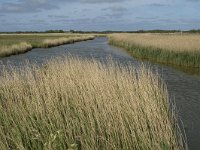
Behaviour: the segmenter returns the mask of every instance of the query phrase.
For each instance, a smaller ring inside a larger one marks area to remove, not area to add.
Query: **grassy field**
[[[179,66],[191,67],[196,68],[200,68],[200,35],[198,34],[152,34],[148,33],[146,34],[114,34],[110,35],[110,44],[124,48],[134,56],[143,59],[149,59],[158,62],[176,65]]]
[[[26,69],[18,70],[14,68],[10,71],[4,70],[0,78],[0,146],[2,150],[11,149],[53,149],[57,150],[66,149],[81,149],[85,150],[104,149],[136,149],[145,150],[149,149],[164,150],[179,150],[184,149],[182,138],[175,116],[174,110],[170,109],[170,104],[167,91],[165,86],[157,75],[152,74],[149,70],[141,66],[140,70],[135,71],[132,66],[123,67],[110,60],[107,66],[104,65],[94,60],[82,60],[75,58],[60,58],[48,62],[41,68],[35,66],[27,67]]]
[[[92,35],[83,34],[85,35],[77,34],[69,34],[59,33],[61,34],[55,33],[50,33],[46,34],[0,34],[0,57],[8,56],[16,54],[23,53],[32,49],[33,48],[46,48],[54,46],[58,46],[64,44],[72,43],[85,40],[94,39],[94,36]]]

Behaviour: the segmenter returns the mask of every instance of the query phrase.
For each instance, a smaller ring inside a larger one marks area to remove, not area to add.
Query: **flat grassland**
[[[143,59],[148,59],[159,62],[188,67],[193,67],[200,68],[200,34],[157,34],[147,33],[145,34],[113,34],[109,36],[110,38],[110,44],[111,44],[122,47],[129,51],[133,56]]]
[[[76,34],[56,33],[47,33],[45,34],[0,34],[0,57],[2,57],[16,54],[23,53],[32,49],[33,48],[46,48],[54,46],[58,46],[64,44],[72,43],[85,40],[94,39],[94,36],[90,34]]]
[[[18,70],[14,68],[10,71],[4,70],[0,80],[0,145],[1,149],[79,149],[108,149],[137,149],[180,150],[184,149],[184,142],[175,117],[174,110],[170,108],[170,104],[167,91],[165,86],[157,75],[153,74],[147,69],[143,67],[136,72],[132,66],[123,67],[109,59],[108,65],[104,65],[97,61],[93,60],[82,60],[75,58],[71,58],[61,59],[60,58],[48,62],[41,68],[35,66],[27,67],[26,69]]]

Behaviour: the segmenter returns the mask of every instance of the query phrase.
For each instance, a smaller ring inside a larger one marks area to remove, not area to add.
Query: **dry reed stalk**
[[[93,60],[82,60],[75,58],[67,58],[59,60],[59,59],[49,62],[41,68],[34,66],[28,67],[24,70],[18,70],[14,68],[10,71],[5,70],[0,79],[0,147],[4,149],[75,149],[80,148],[89,150],[98,149],[144,149],[161,150],[165,149],[174,150],[180,150],[184,149],[184,144],[182,140],[182,135],[179,130],[173,110],[170,109],[168,94],[165,86],[157,75],[152,74],[151,71],[143,67],[136,72],[132,66],[123,67],[110,60],[108,65],[104,65],[97,61]]]

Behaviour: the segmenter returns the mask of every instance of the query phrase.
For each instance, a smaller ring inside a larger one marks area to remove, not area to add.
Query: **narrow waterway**
[[[157,70],[167,85],[170,96],[176,103],[177,109],[180,116],[184,124],[186,130],[187,138],[189,146],[189,149],[194,150],[200,150],[200,76],[188,74],[170,67],[136,59],[132,57],[127,53],[123,50],[109,45],[107,38],[97,38],[91,41],[86,41],[68,45],[64,45],[57,47],[46,49],[34,49],[27,53],[4,58],[0,58],[0,69],[2,64],[7,66],[11,65],[20,67],[24,62],[28,61],[31,63],[36,63],[41,64],[47,60],[56,57],[61,56],[70,55],[83,58],[94,58],[102,61],[110,57],[115,60],[121,63],[131,63],[135,67],[139,66],[143,63],[151,67],[152,69]]]

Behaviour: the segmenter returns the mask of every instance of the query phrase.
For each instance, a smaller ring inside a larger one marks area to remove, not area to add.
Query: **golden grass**
[[[68,44],[81,41],[87,40],[91,40],[95,38],[94,36],[86,36],[82,37],[72,37],[66,38],[62,37],[64,38],[52,39],[47,39],[43,40],[42,45],[44,45],[44,47],[49,47],[61,45],[66,44]]]
[[[82,60],[74,58],[59,58],[48,63],[41,68],[34,66],[28,67],[24,70],[18,70],[14,68],[10,71],[4,70],[0,78],[0,149],[72,149],[81,148],[85,150],[104,149],[126,149],[179,150],[184,149],[182,141],[182,136],[180,132],[174,115],[174,111],[170,109],[168,94],[166,88],[157,75],[152,74],[148,69],[142,68],[136,72],[132,66],[123,67],[110,60],[108,65],[104,65],[97,61],[93,60]]]
[[[63,44],[67,44],[81,41],[90,40],[95,38],[95,36],[87,34],[82,35],[80,34],[1,34],[0,37],[0,57],[2,57],[17,54],[26,52],[32,49],[33,48],[46,48],[54,46],[58,46]]]
[[[4,46],[0,47],[0,56],[7,56],[15,54],[23,53],[31,49],[32,49],[32,45],[28,43],[24,42],[20,42],[22,43],[12,45],[10,46]]]
[[[153,34],[147,33],[149,34],[113,34],[109,36],[110,38],[110,44],[124,48],[134,56],[139,58],[152,60],[158,62],[175,65],[180,66],[196,68],[200,68],[200,35],[198,34]]]
[[[174,51],[179,52],[186,51],[190,52],[199,51],[200,53],[200,35],[198,34],[157,34],[147,33],[145,34],[115,34],[114,37],[119,40],[129,42],[135,45],[147,47],[151,47],[160,48],[160,49]]]

